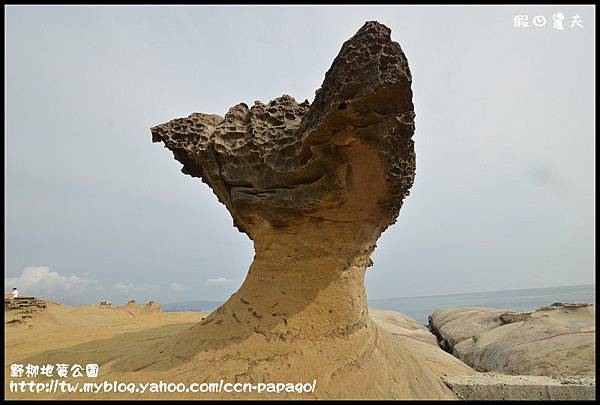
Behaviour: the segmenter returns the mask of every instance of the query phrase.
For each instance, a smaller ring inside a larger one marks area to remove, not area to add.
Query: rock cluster
[[[160,312],[161,308],[159,303],[155,301],[151,300],[147,304],[143,306],[139,306],[135,300],[129,300],[125,305],[115,308],[120,309],[125,311],[134,317],[140,316],[142,315],[155,313]],[[104,307],[107,308],[113,308],[111,307]]]

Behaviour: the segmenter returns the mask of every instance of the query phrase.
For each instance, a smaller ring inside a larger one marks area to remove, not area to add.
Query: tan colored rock
[[[509,317],[512,322],[503,324],[495,319],[501,315],[492,315],[494,311],[471,308],[446,310],[444,318],[439,315],[431,318],[436,322],[438,332],[443,339],[456,342],[453,347],[453,354],[478,371],[490,371],[511,374],[554,376],[585,375],[595,375],[595,309],[590,305],[556,304],[550,307],[545,307],[526,315],[522,313]],[[470,331],[473,335],[466,337],[466,332],[457,332],[458,326],[446,327],[447,324],[456,323],[459,319],[465,331]],[[504,312],[499,309],[496,313]]]
[[[435,374],[441,377],[449,375],[453,376],[472,375],[478,373],[460,360],[449,353],[441,349],[437,342],[436,336],[426,327],[414,319],[408,316],[397,312],[377,309],[369,309],[369,312],[374,321],[398,340],[414,355],[426,364],[429,369]]]
[[[524,321],[530,318],[531,314],[531,312],[505,312],[499,316],[499,318],[502,324],[508,324],[516,322]]]
[[[153,300],[149,301],[146,305],[142,306],[138,305],[135,300],[129,300],[125,305],[115,308],[128,313],[132,316],[135,317],[143,315],[148,314],[156,313],[161,311],[160,304]]]
[[[254,242],[255,256],[243,285],[225,304],[193,328],[157,346],[156,359],[151,366],[143,359],[130,359],[116,366],[123,370],[148,368],[177,369],[177,375],[184,380],[232,378],[242,382],[319,380],[315,398],[450,398],[454,396],[436,374],[368,316],[363,277],[380,234],[395,221],[415,176],[414,130],[411,77],[406,58],[399,45],[390,38],[390,29],[376,22],[368,22],[342,46],[312,104],[298,103],[287,94],[266,104],[257,101],[252,107],[238,103],[223,117],[197,113],[151,128],[153,142],[162,142],[183,165],[182,171],[207,183],[232,215],[234,225]]]
[[[501,316],[506,316],[508,311],[498,309],[478,307],[473,307],[469,308],[449,308],[439,309],[429,316],[429,324],[430,328],[439,339],[440,346],[451,353],[455,345],[474,336],[502,325]]]
[[[595,377],[587,376],[556,377],[538,376],[517,376],[486,374],[444,377],[444,382],[464,400],[595,400]]]
[[[428,328],[409,316],[393,311],[369,308],[369,313],[374,320],[387,331],[393,335],[400,338],[406,338],[422,342],[433,346],[438,347],[437,338]]]
[[[151,300],[145,305],[144,310],[145,312],[150,313],[155,312],[159,312],[161,311],[161,307],[159,303],[155,301]]]
[[[46,310],[48,303],[46,300],[34,297],[20,297],[12,298],[12,296],[9,298],[5,298],[5,324],[15,324],[26,323],[39,313]]]

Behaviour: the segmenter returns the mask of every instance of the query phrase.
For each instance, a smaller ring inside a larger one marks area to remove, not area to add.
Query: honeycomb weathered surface
[[[382,212],[374,213],[381,232],[394,221],[414,179],[415,157],[412,136],[415,129],[411,87],[411,76],[406,59],[399,45],[391,40],[388,28],[376,22],[367,22],[352,38],[345,42],[327,74],[311,106],[308,101],[299,103],[287,94],[265,104],[257,101],[251,108],[243,103],[232,107],[224,117],[196,113],[152,128],[153,142],[162,141],[183,165],[183,172],[200,178],[211,187],[221,202],[225,204],[232,215],[236,226],[254,239],[253,226],[266,221],[270,227],[279,228],[293,227],[303,222],[334,218],[339,221],[351,221],[357,217],[356,208],[347,202],[357,197],[361,190],[352,190],[352,178],[360,168],[344,152],[347,147],[357,142],[374,148],[382,165],[388,193],[376,203]]]
[[[414,125],[410,70],[400,46],[390,38],[390,29],[376,22],[368,22],[342,46],[313,102],[298,103],[288,94],[266,103],[256,102],[252,107],[238,103],[223,117],[198,113],[151,128],[154,142],[163,142],[183,165],[183,172],[204,180],[228,209],[237,228],[250,236],[256,252],[243,284],[225,303],[199,323],[156,346],[153,356],[124,361],[123,368],[176,370],[179,379],[211,381],[226,377],[242,382],[271,381],[318,381],[318,392],[302,398],[456,398],[440,379],[437,367],[431,368],[374,322],[369,315],[363,279],[379,236],[396,218],[415,176]],[[174,369],[174,358],[185,363],[178,369]]]

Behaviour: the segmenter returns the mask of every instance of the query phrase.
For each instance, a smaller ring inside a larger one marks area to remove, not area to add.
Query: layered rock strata
[[[16,298],[5,298],[5,323],[9,324],[26,322],[36,314],[45,311],[47,307],[47,303],[45,300],[34,297],[18,297]]]

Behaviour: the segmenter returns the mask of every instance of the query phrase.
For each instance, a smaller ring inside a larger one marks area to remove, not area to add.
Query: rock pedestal
[[[161,349],[191,364],[211,360],[215,376],[234,375],[240,380],[286,379],[293,380],[317,378],[322,397],[415,397],[444,396],[447,389],[369,318],[363,280],[378,238],[387,227],[394,223],[415,176],[414,123],[410,72],[406,58],[399,44],[391,40],[388,28],[376,22],[367,22],[355,35],[343,44],[312,104],[307,101],[299,103],[287,94],[265,104],[258,101],[250,107],[242,103],[231,108],[225,116],[195,113],[152,128],[152,141],[163,143],[183,165],[183,173],[199,178],[209,186],[232,215],[234,225],[254,242],[255,256],[243,285],[225,304],[203,321]],[[366,388],[363,378],[370,374],[369,381]]]

